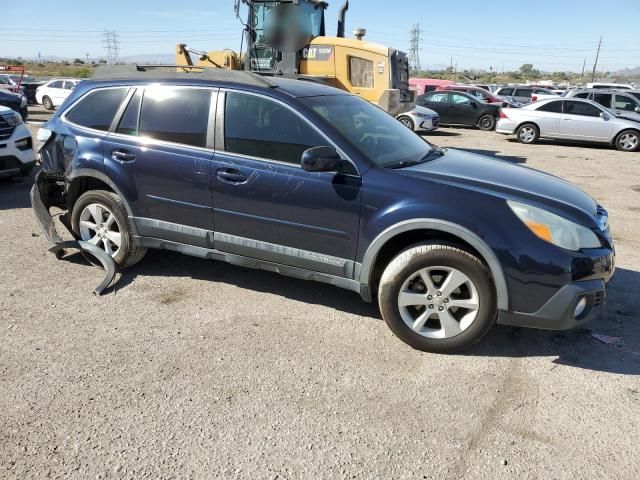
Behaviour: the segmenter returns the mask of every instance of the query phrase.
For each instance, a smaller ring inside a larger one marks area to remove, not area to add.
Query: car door
[[[55,106],[59,106],[64,100],[64,95],[63,91],[64,81],[58,80],[49,84],[46,91],[45,95],[49,96]]]
[[[131,91],[120,119],[113,125],[104,143],[105,168],[110,178],[118,178],[134,199],[131,205],[136,226],[140,235],[213,249],[213,213],[211,184],[213,131],[209,129],[209,118],[217,93],[215,89],[207,88],[151,85]]]
[[[561,117],[560,128],[559,132],[561,137],[571,139],[589,141],[609,141],[612,129],[609,116],[602,110],[593,104],[587,102],[572,100],[566,100],[564,106],[564,111]],[[601,113],[604,113],[604,118],[600,117]]]
[[[452,123],[450,104],[449,99],[449,93],[445,91],[432,91],[434,92],[429,92],[419,97],[418,104],[419,105],[433,110],[439,114],[441,123]]]
[[[479,100],[475,99],[468,95],[460,92],[450,92],[449,101],[450,99],[450,122],[455,124],[466,125],[475,125],[479,116]]]
[[[213,177],[215,229],[215,246],[221,251],[271,262],[342,277],[352,277],[358,237],[362,182],[353,165],[346,160],[344,173],[304,171],[300,165],[302,153],[308,148],[333,144],[328,138],[289,106],[275,99],[252,93],[227,90],[219,95],[216,125],[216,147]]]
[[[540,106],[534,111],[535,122],[539,128],[541,137],[556,137],[561,136],[560,131],[560,126],[563,109],[563,100],[554,100]]]

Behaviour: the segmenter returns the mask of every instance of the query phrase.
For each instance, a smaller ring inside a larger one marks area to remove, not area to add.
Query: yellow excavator
[[[231,50],[213,51],[197,51],[182,43],[176,46],[176,65],[185,67],[220,68],[252,71],[264,75],[281,76],[323,83],[351,92],[375,104],[392,115],[396,115],[412,109],[415,104],[415,94],[408,85],[409,65],[406,53],[387,47],[365,41],[366,30],[357,28],[354,32],[355,38],[345,38],[345,19],[349,4],[347,0],[340,10],[336,37],[325,36],[325,14],[328,4],[323,0],[235,0],[236,17],[240,18],[241,3],[247,5],[248,17],[244,24],[243,42],[246,46],[246,52],[235,52]],[[192,55],[198,59],[195,64]]]

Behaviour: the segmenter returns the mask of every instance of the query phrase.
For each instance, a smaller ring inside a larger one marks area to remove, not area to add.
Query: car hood
[[[626,120],[640,123],[640,114],[634,113],[624,113],[617,115],[617,117]]]
[[[428,116],[438,116],[438,113],[431,109],[422,106],[416,105],[412,111],[414,113],[416,113]]]
[[[434,160],[400,170],[404,173],[440,183],[480,191],[484,193],[533,204],[545,208],[555,210],[560,214],[565,213],[572,217],[584,219],[585,215],[592,219],[595,218],[598,206],[595,200],[576,186],[562,179],[546,173],[509,162],[461,150],[447,149],[442,156]]]

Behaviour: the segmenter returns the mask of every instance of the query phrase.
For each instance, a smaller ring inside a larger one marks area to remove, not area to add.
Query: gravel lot
[[[585,330],[562,333],[495,327],[481,344],[459,355],[448,356],[419,353],[402,344],[387,330],[376,309],[348,291],[165,252],[150,252],[143,262],[122,276],[108,294],[97,298],[90,293],[103,274],[72,253],[60,262],[49,254],[28,202],[29,182],[0,181],[0,403],[0,478],[423,478],[434,479],[459,478],[640,479],[640,176],[640,154],[624,154],[605,148],[543,144],[523,146],[497,134],[467,129],[444,129],[429,136],[436,144],[467,149],[548,171],[579,184],[609,208],[618,251],[618,270],[610,288],[606,314],[593,328],[596,333],[624,337],[622,345],[603,344]]]

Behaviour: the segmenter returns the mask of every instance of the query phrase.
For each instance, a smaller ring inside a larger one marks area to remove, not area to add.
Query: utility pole
[[[584,75],[586,64],[586,60],[587,60],[585,56],[584,60],[582,70],[581,78],[584,79]]]
[[[595,78],[596,69],[599,57],[599,55],[602,43],[602,37],[601,35],[598,45],[595,61],[593,67],[591,78],[591,82],[593,82]]]
[[[86,59],[86,63],[89,63],[89,58],[90,54],[87,52],[86,54],[85,52]]]
[[[409,56],[409,62],[410,72],[419,72],[421,69],[420,59],[421,37],[422,32],[420,28],[420,24],[418,23],[412,27],[410,39]]]

